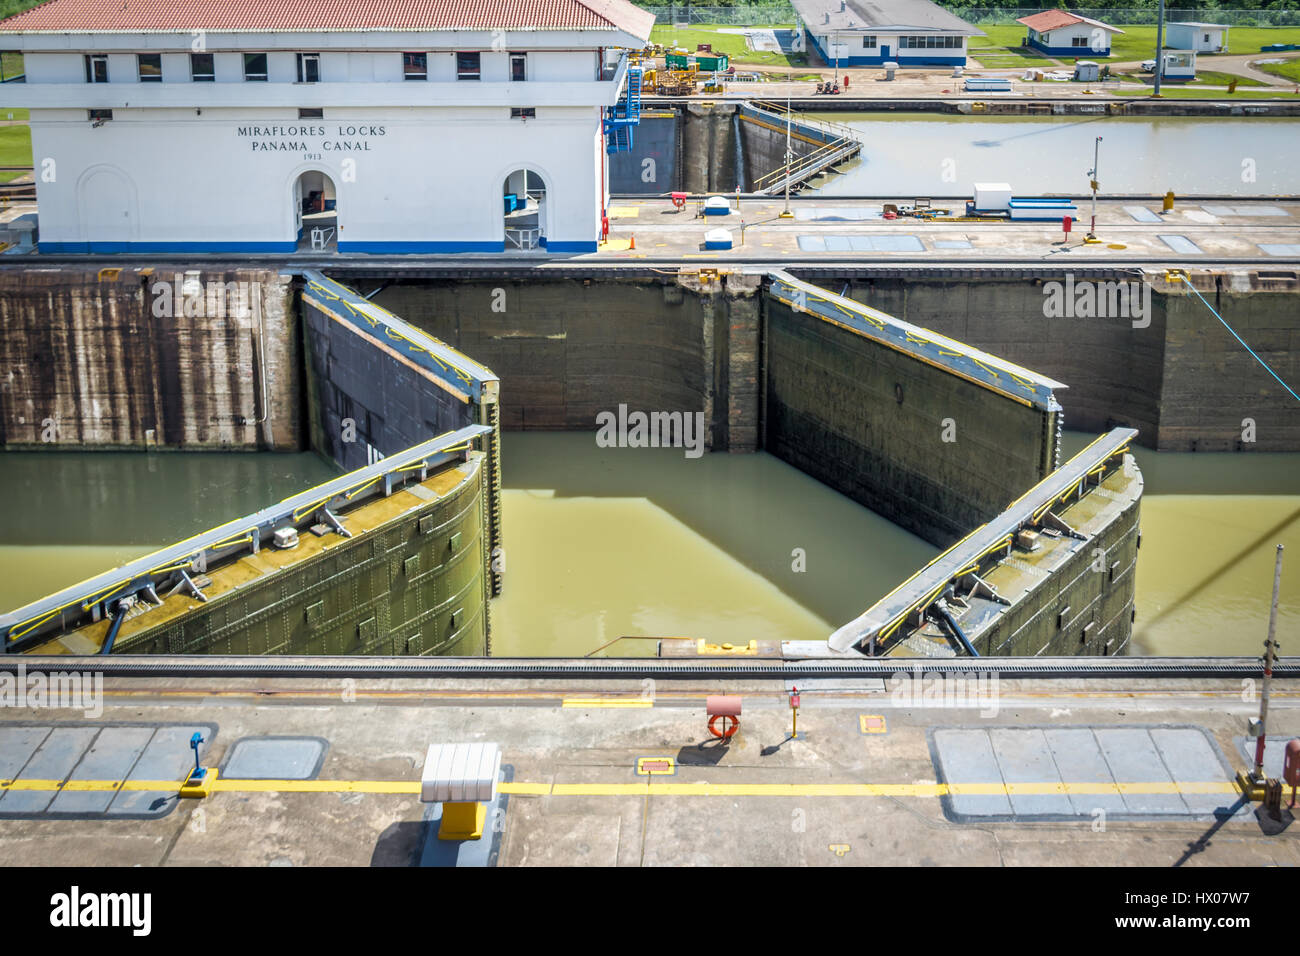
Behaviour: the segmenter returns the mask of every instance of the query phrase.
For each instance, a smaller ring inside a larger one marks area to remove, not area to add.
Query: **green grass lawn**
[[[1271,63],[1258,64],[1256,68],[1267,73],[1285,78],[1300,84],[1300,56],[1281,63]]]
[[[1029,67],[1052,68],[1057,62],[1027,47],[1022,46],[1026,33],[1026,28],[1018,24],[1005,25],[980,25],[980,29],[986,33],[988,37],[972,37],[969,41],[969,55],[987,68],[1025,68]]]
[[[0,126],[0,166],[31,166],[33,162],[30,128],[26,126]],[[18,174],[7,172],[0,172],[0,181],[8,182]]]
[[[806,54],[785,54],[777,52],[762,52],[750,50],[743,34],[719,32],[719,28],[728,25],[694,24],[688,29],[680,29],[670,24],[653,26],[650,41],[668,47],[682,47],[693,53],[700,43],[711,44],[714,53],[725,53],[734,65],[777,66],[797,66],[806,65],[808,61]],[[763,29],[792,29],[794,24],[785,24]]]
[[[1198,69],[1196,78],[1186,89],[1194,89],[1207,86],[1218,86],[1227,87],[1233,80],[1237,80],[1237,90],[1243,90],[1248,87],[1256,89],[1264,88],[1272,89],[1268,84],[1234,74]],[[1154,74],[1130,71],[1112,74],[1125,82],[1140,83],[1148,87],[1154,87]],[[1162,86],[1162,92],[1171,85],[1167,80]]]
[[[1258,53],[1261,46],[1277,43],[1300,43],[1300,27],[1279,28],[1230,27],[1228,33],[1229,55]],[[1112,37],[1112,50],[1110,59],[1120,61],[1149,59],[1155,56],[1156,27],[1152,25],[1131,25],[1115,24],[1126,33]],[[1213,54],[1198,54],[1198,61],[1211,59]]]
[[[970,56],[979,60],[981,49],[1002,53],[998,63],[988,62],[986,66],[1046,66],[1052,62],[1031,49],[1022,46],[1027,30],[1022,24],[978,24],[988,38],[974,37],[970,39]],[[1229,54],[1245,54],[1258,53],[1261,46],[1277,43],[1300,43],[1300,27],[1276,28],[1230,27],[1228,34]],[[1121,61],[1153,59],[1155,51],[1156,29],[1154,25],[1117,25],[1125,33],[1112,36],[1111,61]],[[1200,59],[1210,58],[1212,54],[1200,54]],[[1073,62],[1071,58],[1061,58],[1061,62]],[[1081,51],[1080,58],[1087,58],[1086,52]]]
[[[1230,96],[1223,90],[1198,89],[1194,86],[1189,87],[1178,84],[1170,84],[1166,82],[1161,89],[1162,97],[1173,99],[1226,99]],[[1230,98],[1234,100],[1253,99],[1300,99],[1294,92],[1271,92],[1275,88],[1266,87],[1262,89],[1254,88],[1245,93],[1240,90]],[[1143,90],[1116,90],[1114,95],[1128,97],[1148,97],[1152,94],[1148,88]]]
[[[0,77],[6,78],[20,74],[24,72],[22,53],[11,51],[0,53]]]
[[[1248,87],[1266,87],[1266,83],[1234,74],[1210,70],[1203,70],[1199,68],[1199,57],[1198,66],[1195,82],[1205,85],[1227,86],[1232,80],[1237,80],[1237,88]]]

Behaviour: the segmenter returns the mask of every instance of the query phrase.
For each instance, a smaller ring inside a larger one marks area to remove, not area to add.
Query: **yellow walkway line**
[[[653,706],[653,701],[645,698],[585,698],[571,697],[562,699],[562,707],[567,708],[649,708]]]
[[[674,783],[645,781],[614,783],[501,783],[498,788],[501,793],[525,796],[613,796],[634,795],[697,796],[867,797],[874,796],[916,797],[1067,794],[1080,795],[1155,794],[1236,794],[1238,788],[1231,781],[1195,781],[1179,783],[987,783],[955,784],[929,783],[769,783]],[[246,780],[218,778],[213,787],[214,792],[237,793],[267,792],[284,793],[364,793],[415,795],[422,789],[419,781],[383,780]],[[0,780],[0,790],[31,791],[178,791],[182,781],[141,781],[87,780],[62,782],[58,780]]]

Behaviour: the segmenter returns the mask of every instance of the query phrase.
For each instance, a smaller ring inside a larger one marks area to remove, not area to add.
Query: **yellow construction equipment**
[[[659,95],[673,96],[688,95],[694,94],[698,77],[698,70],[670,70],[656,71],[657,91]]]

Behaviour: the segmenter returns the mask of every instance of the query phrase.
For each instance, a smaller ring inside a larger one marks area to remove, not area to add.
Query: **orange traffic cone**
[[[630,243],[629,247],[629,251],[637,249],[636,248],[635,238],[633,234],[630,239]]]

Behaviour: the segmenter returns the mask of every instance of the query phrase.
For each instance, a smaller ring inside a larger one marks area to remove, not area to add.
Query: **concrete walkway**
[[[503,747],[505,805],[493,812],[487,836],[499,865],[965,865],[1038,866],[1300,865],[1297,827],[1268,837],[1231,780],[1244,765],[1235,742],[1258,705],[1242,703],[1239,682],[1184,679],[1003,681],[978,697],[925,696],[904,675],[899,679],[831,682],[835,687],[802,689],[797,740],[790,737],[789,689],[782,681],[634,681],[410,680],[338,682],[311,679],[192,680],[108,678],[98,720],[68,711],[6,709],[0,759],[9,758],[0,785],[0,855],[11,862],[74,865],[414,865],[431,842],[430,811],[418,798],[422,759],[431,742],[494,741]],[[207,730],[203,764],[223,768],[215,793],[205,799],[131,804],[149,818],[113,819],[114,794],[175,791],[189,751],[186,735],[193,727]],[[706,732],[705,696],[719,691],[743,696],[740,733],[725,745]],[[1273,688],[1270,731],[1287,738],[1300,732],[1300,686],[1280,679]],[[236,742],[265,737],[298,739],[264,747],[256,771],[236,770]],[[981,734],[990,761],[963,761],[956,732]],[[172,776],[148,781],[126,768],[137,750]],[[88,750],[87,740],[113,733],[114,745]],[[3,818],[11,799],[29,816]]]
[[[1084,244],[1090,208],[1086,200],[1077,201],[1076,221],[1067,242],[1059,222],[970,222],[901,218],[891,221],[881,218],[882,203],[910,204],[913,199],[859,200],[822,196],[792,202],[792,218],[781,218],[782,199],[742,199],[739,211],[725,216],[697,216],[694,203],[679,211],[668,200],[617,200],[610,205],[611,237],[591,259],[627,259],[677,257],[686,260],[754,260],[783,261],[792,258],[929,258],[954,264],[996,257],[1010,261],[1067,261],[1079,264],[1143,258],[1187,264],[1212,257],[1264,261],[1300,261],[1300,202],[1249,201],[1178,203],[1167,216],[1156,201],[1115,200],[1098,203],[1097,244]],[[732,233],[732,250],[707,250],[704,234],[720,228]],[[933,200],[933,205],[962,215],[964,200]]]

